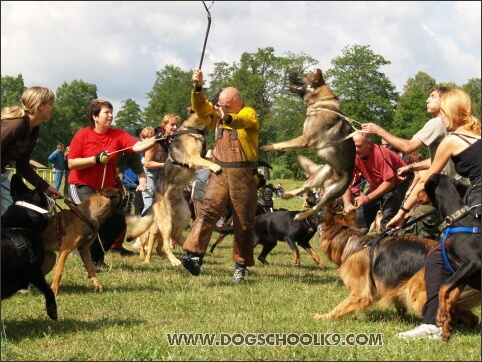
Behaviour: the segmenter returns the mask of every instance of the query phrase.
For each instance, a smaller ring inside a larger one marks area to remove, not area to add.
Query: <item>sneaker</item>
[[[115,248],[111,248],[110,250],[117,253],[120,253],[121,256],[131,256],[136,254],[134,252],[127,249],[122,246],[121,247]]]
[[[183,257],[182,262],[183,266],[193,275],[196,276],[200,275],[201,266],[202,264],[202,260],[199,256],[187,255]]]
[[[398,338],[407,338],[414,339],[419,338],[438,339],[442,339],[442,328],[436,326],[432,324],[421,324],[421,325],[409,331],[400,333],[397,334]]]
[[[233,276],[231,280],[231,283],[234,284],[241,282],[245,280],[245,275],[246,269],[241,269],[235,268],[235,270]]]

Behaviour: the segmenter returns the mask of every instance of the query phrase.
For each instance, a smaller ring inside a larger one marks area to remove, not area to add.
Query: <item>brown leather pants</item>
[[[257,198],[257,187],[251,168],[223,168],[221,172],[217,174],[211,172],[209,180],[206,187],[199,217],[197,217],[191,231],[183,247],[186,252],[192,252],[204,258],[216,223],[231,202],[233,210],[233,229],[234,233],[233,246],[233,260],[240,265],[250,266],[254,265],[253,243],[254,239],[254,226]]]

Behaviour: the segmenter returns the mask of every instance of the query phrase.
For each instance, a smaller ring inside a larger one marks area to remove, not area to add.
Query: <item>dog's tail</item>
[[[131,233],[125,238],[128,242],[135,239],[147,231],[153,222],[154,220],[154,215],[152,212],[148,212],[145,216],[135,215],[126,215],[126,224],[132,226]]]

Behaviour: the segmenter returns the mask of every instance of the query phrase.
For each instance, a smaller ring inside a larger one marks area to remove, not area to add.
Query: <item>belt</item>
[[[214,158],[214,163],[215,163],[224,168],[256,168],[257,166],[257,162],[255,161],[247,161],[229,162],[225,162],[215,159]]]

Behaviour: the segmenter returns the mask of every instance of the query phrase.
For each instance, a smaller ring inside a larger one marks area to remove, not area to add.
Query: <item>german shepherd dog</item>
[[[470,211],[459,196],[456,186],[450,177],[440,174],[432,174],[425,183],[425,191],[434,207],[438,209],[440,215],[444,221],[441,226],[443,233],[441,244],[442,254],[447,256],[445,263],[452,274],[442,285],[439,292],[439,306],[436,319],[437,325],[442,327],[442,338],[445,342],[450,338],[453,322],[457,322],[454,313],[459,297],[467,285],[479,291],[481,290],[481,245],[480,232],[481,222]]]
[[[395,304],[397,317],[403,317],[409,308],[420,317],[426,298],[424,275],[424,265],[427,253],[438,243],[433,240],[410,235],[387,236],[383,234],[375,235],[363,235],[361,230],[356,228],[356,213],[354,209],[347,214],[343,214],[342,206],[336,206],[336,202],[325,209],[320,236],[322,250],[332,262],[339,266],[339,274],[345,285],[351,291],[350,295],[330,312],[324,315],[316,314],[313,319],[323,319],[328,320],[337,319],[353,313],[368,309],[375,301],[379,301],[380,305],[384,307]],[[473,327],[478,323],[478,317],[469,310],[480,303],[480,292],[472,290],[466,293],[457,306],[459,310],[458,318],[466,325]]]
[[[340,197],[352,182],[355,158],[355,146],[352,137],[354,130],[348,118],[341,112],[339,100],[324,80],[320,69],[317,69],[316,73],[306,74],[301,78],[295,73],[288,74],[288,79],[291,84],[290,91],[301,96],[307,108],[307,116],[304,122],[302,135],[292,140],[263,146],[259,149],[264,152],[276,151],[280,153],[289,150],[311,149],[316,151],[318,156],[326,160],[326,165],[318,165],[314,167],[305,164],[306,157],[298,157],[298,161],[306,173],[308,167],[312,168],[311,176],[302,187],[292,191],[284,193],[284,198],[290,198],[301,194],[314,188],[319,188],[323,194],[317,205],[310,209],[299,213],[295,216],[295,220],[302,220],[320,210],[323,206]]]
[[[39,289],[45,295],[47,315],[54,320],[58,320],[56,299],[54,294],[47,282],[41,268],[44,261],[44,245],[40,236],[47,226],[49,221],[48,211],[49,202],[39,182],[34,190],[29,189],[23,182],[20,176],[13,174],[11,181],[11,195],[14,202],[1,217],[1,299],[8,298],[21,289],[27,289],[30,283]]]
[[[185,240],[182,232],[189,224],[191,217],[191,212],[187,201],[184,195],[184,190],[195,175],[195,168],[207,168],[216,173],[221,170],[221,166],[201,157],[205,152],[205,147],[207,127],[198,118],[195,114],[190,114],[174,134],[174,138],[169,147],[169,155],[165,163],[163,175],[156,185],[154,193],[154,203],[144,216],[130,215],[126,216],[126,223],[132,226],[131,232],[127,237],[128,242],[148,232],[148,248],[145,263],[150,262],[155,240],[159,240],[156,249],[161,257],[167,257],[173,266],[181,265],[181,261],[172,253],[170,242],[171,237],[178,245],[183,245]],[[143,250],[143,246],[141,241],[141,253]]]
[[[91,196],[78,205],[70,205],[71,209],[66,209],[56,213],[51,219],[47,228],[42,235],[46,252],[45,259],[42,269],[45,276],[54,268],[56,261],[56,252],[59,252],[57,264],[51,287],[56,296],[58,295],[60,282],[68,255],[76,248],[79,253],[91,282],[93,283],[95,291],[101,292],[103,288],[96,277],[96,272],[91,258],[90,247],[97,237],[99,226],[102,224],[114,213],[121,201],[121,195],[117,188],[113,187],[106,187]]]

